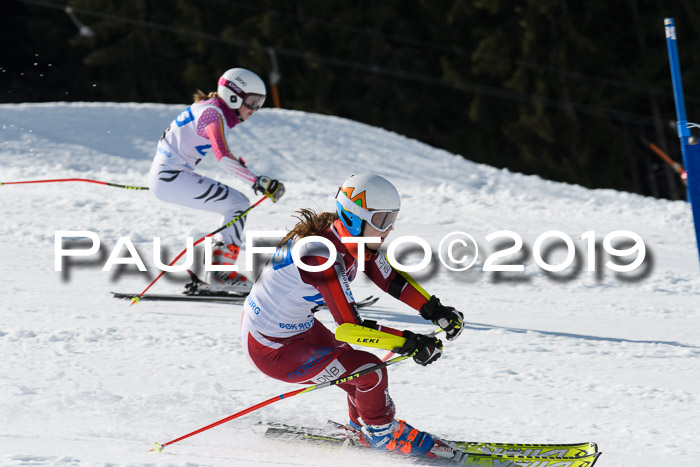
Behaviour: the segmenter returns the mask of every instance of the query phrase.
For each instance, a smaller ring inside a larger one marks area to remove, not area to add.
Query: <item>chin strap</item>
[[[341,238],[346,237],[355,237],[351,235],[341,220],[338,219],[333,222],[333,226],[338,234]],[[345,247],[352,256],[353,258],[358,259],[358,244],[354,243],[345,243]],[[371,250],[365,244],[365,261],[369,261],[374,253],[376,253],[376,250]]]

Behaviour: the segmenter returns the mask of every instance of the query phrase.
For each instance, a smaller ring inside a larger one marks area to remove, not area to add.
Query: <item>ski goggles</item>
[[[261,94],[247,93],[243,99],[242,105],[243,105],[254,111],[256,111],[263,106],[266,96]]]
[[[343,208],[367,222],[376,230],[380,232],[385,232],[394,225],[399,211],[397,210],[384,210],[380,209],[376,210],[368,210],[354,203],[344,194],[339,193],[339,194],[336,198]]]
[[[219,79],[218,84],[227,88],[230,90],[242,99],[242,104],[254,111],[258,110],[264,103],[266,96],[262,94],[252,93],[246,93],[242,90],[234,83],[222,77]]]

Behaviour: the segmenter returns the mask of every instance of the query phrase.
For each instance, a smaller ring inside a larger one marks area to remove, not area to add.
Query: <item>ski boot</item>
[[[211,293],[219,293],[224,294],[228,293],[242,295],[248,294],[252,288],[252,282],[244,275],[234,271],[214,271],[207,274],[207,285],[206,290]],[[219,241],[212,241],[212,265],[235,265],[240,253],[240,247]]]
[[[431,453],[431,449],[436,442],[430,434],[418,430],[409,425],[404,421],[395,419],[390,423],[383,425],[365,425],[361,427],[360,441],[366,446],[376,449],[385,449],[389,451],[394,451],[417,456],[422,456],[435,457]]]

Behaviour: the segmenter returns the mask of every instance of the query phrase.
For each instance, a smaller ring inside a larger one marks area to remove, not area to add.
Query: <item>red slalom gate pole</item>
[[[681,178],[683,184],[687,186],[687,174],[685,169],[678,163],[672,159],[664,152],[657,146],[653,143],[649,143],[649,148],[671,166],[674,170]]]
[[[246,215],[268,197],[264,196],[255,203],[239,215],[226,224],[214,231],[202,237],[193,244],[193,247],[204,241],[205,238],[210,237],[233,224]],[[165,273],[165,271],[161,271],[159,275],[137,296],[133,297],[132,300],[131,305],[138,303],[143,296]],[[168,266],[172,266],[187,252],[187,248],[186,248],[170,262]]]
[[[120,188],[135,190],[149,190],[148,187],[133,186],[117,184],[113,183],[96,180],[80,178],[69,178],[67,179],[59,179],[37,180],[27,181],[5,182],[0,182],[0,186],[5,185],[31,184],[44,183],[67,182],[85,182]]]
[[[344,377],[288,392],[271,398],[238,412],[218,421],[177,438],[162,444],[155,442],[156,446],[151,451],[161,452],[167,446],[173,444],[190,437],[252,412],[280,400],[289,398],[302,393],[309,392],[334,385],[342,384],[348,381],[388,366],[411,357],[413,355],[407,355],[403,356],[398,356],[385,362],[377,364],[365,369]]]

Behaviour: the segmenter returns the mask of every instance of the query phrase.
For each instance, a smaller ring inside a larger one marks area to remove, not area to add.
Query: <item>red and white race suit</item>
[[[336,220],[333,224],[315,235],[329,239],[335,247],[337,253],[336,262],[322,272],[308,272],[296,266],[291,255],[292,240],[278,248],[270,264],[264,269],[245,302],[241,328],[242,344],[244,351],[256,367],[265,374],[279,380],[304,384],[314,384],[346,376],[381,362],[374,354],[353,348],[349,345],[335,340],[334,334],[314,318],[313,310],[323,303],[327,305],[336,323],[362,324],[350,286],[357,273],[357,245],[341,243],[341,237],[350,235],[340,221]],[[380,369],[338,386],[347,392],[350,418],[354,423],[378,425],[392,422],[395,410],[387,389],[388,383],[386,369]],[[384,255],[365,250],[365,274],[383,290],[418,311],[431,297],[405,273],[400,273],[391,266]],[[310,242],[300,248],[300,259],[309,266],[323,265],[329,257],[328,247],[319,242]],[[403,332],[384,326],[376,326],[380,330],[399,335]]]

